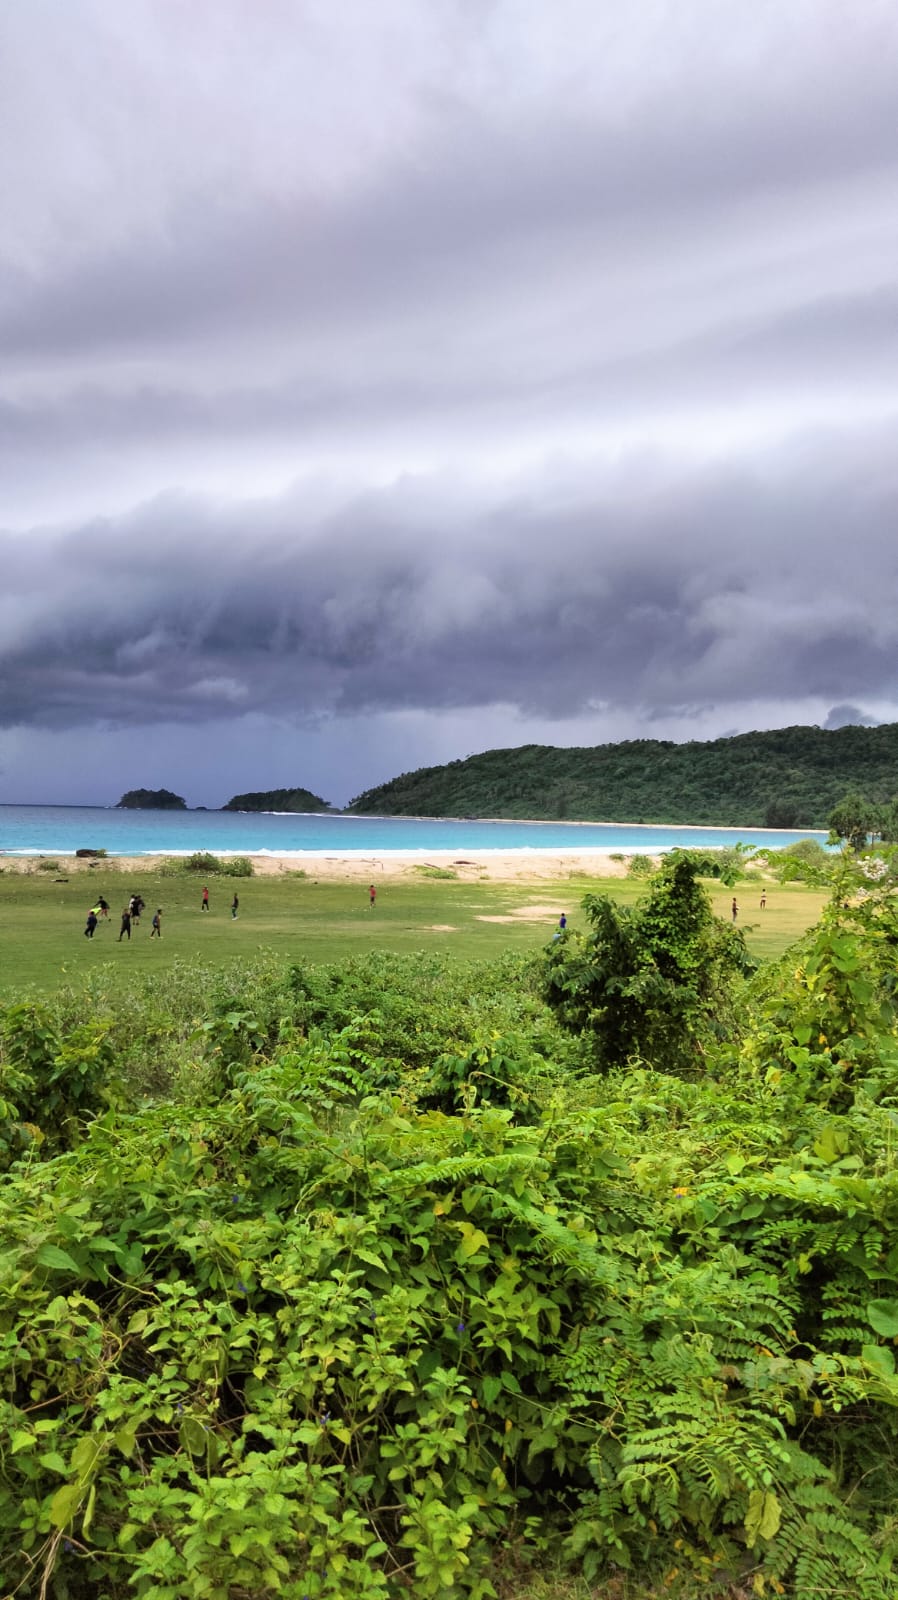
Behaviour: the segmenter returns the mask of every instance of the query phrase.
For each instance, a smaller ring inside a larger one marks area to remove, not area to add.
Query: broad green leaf
[[[488,1375],[483,1378],[482,1385],[482,1393],[485,1404],[492,1405],[502,1391],[503,1386],[501,1377],[497,1375]]]
[[[898,1337],[898,1299],[877,1299],[867,1303],[867,1319],[874,1330],[883,1337]]]
[[[78,1484],[65,1484],[54,1495],[51,1502],[49,1514],[49,1519],[52,1526],[58,1529],[63,1529],[70,1524],[79,1506],[82,1494],[82,1486]]]
[[[35,1260],[36,1264],[59,1270],[81,1272],[77,1262],[62,1248],[50,1243],[43,1243],[36,1253]]]
[[[895,1357],[892,1349],[887,1346],[869,1344],[862,1347],[861,1356],[866,1363],[881,1372],[884,1376],[891,1377],[895,1375],[896,1366]]]
[[[133,1422],[124,1425],[115,1431],[112,1436],[113,1443],[118,1450],[128,1458],[133,1453],[136,1442],[137,1423]]]
[[[101,1441],[98,1437],[91,1435],[84,1435],[79,1440],[72,1451],[70,1461],[70,1467],[78,1476],[82,1483],[86,1482],[92,1473],[103,1448]]]
[[[194,1418],[185,1418],[179,1429],[179,1437],[181,1444],[191,1455],[198,1456],[205,1454],[206,1446],[206,1433],[204,1427]]]
[[[458,1225],[462,1236],[456,1255],[464,1261],[480,1251],[489,1249],[489,1240],[487,1235],[481,1230],[474,1227],[470,1224],[464,1223]]]

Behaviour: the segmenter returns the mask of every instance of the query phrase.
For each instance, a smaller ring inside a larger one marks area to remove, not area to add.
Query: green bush
[[[223,859],[220,869],[225,876],[240,878],[246,878],[254,875],[255,868],[251,858],[244,856],[234,856]]]
[[[50,858],[41,857],[37,863],[37,871],[47,873],[59,873],[60,867],[58,860]]]
[[[534,992],[534,964],[451,965],[431,953],[280,972],[270,963],[214,979],[185,970],[130,1011],[136,1032],[166,1015],[177,1030],[211,990],[190,1047],[199,1066],[191,1093],[131,1112],[103,1109],[124,1016],[92,1023],[99,989],[56,1005],[8,1007],[0,1024],[0,1091],[13,1108],[0,1129],[29,1111],[68,1131],[57,1145],[24,1132],[0,1190],[0,1565],[24,1600],[277,1600],[487,1599],[496,1549],[553,1548],[597,1585],[661,1569],[686,1590],[883,1600],[896,1592],[895,1476],[898,1471],[898,1250],[896,911],[891,890],[846,870],[821,924],[789,958],[742,990],[716,1043],[703,1031],[703,1075],[685,1079],[643,1067],[591,1073]],[[657,972],[699,983],[711,939],[691,865],[680,857],[655,883],[614,949],[650,951]],[[549,951],[541,962],[585,1011],[589,1041],[602,1021],[587,1007],[599,946],[567,936],[563,968]]]
[[[208,875],[217,874],[223,871],[223,864],[220,858],[207,851],[200,851],[193,854],[183,860],[183,870]]]

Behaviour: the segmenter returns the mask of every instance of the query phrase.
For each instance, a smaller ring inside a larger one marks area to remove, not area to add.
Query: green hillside
[[[258,792],[250,792],[233,796],[221,809],[226,811],[285,812],[313,812],[330,810],[329,803],[303,787]]]
[[[125,793],[116,805],[120,809],[151,809],[182,810],[187,808],[185,799],[166,789],[152,790],[140,788]]]
[[[848,789],[858,789],[872,802],[890,802],[898,793],[898,723],[873,727],[847,726],[830,732],[809,725],[752,733],[705,742],[634,741],[583,748],[559,748],[535,745],[489,751],[438,767],[422,768],[367,791],[352,800],[349,811],[370,814],[521,818],[782,827],[826,827],[828,815]]]

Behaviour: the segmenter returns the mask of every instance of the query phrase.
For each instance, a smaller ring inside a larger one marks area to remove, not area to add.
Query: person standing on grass
[[[760,909],[763,910],[766,908],[766,889],[763,889],[761,894],[760,901]]]
[[[736,923],[738,915],[738,905],[735,896],[732,901],[731,914],[733,923]]]
[[[233,920],[237,920],[239,905],[239,900],[236,892],[234,893],[231,909],[231,915]]]
[[[376,901],[376,888],[374,884],[371,884],[369,888],[369,905],[372,910],[374,909]]]
[[[208,887],[204,886],[202,892],[201,911],[209,913],[209,892]]]
[[[122,938],[127,935],[129,942],[131,938],[131,913],[128,905],[122,909],[120,933],[118,937],[118,942],[121,942]]]
[[[95,911],[92,907],[88,912],[86,924],[84,931],[85,936],[92,939],[96,928],[98,919]]]
[[[152,919],[151,933],[150,937],[157,937],[161,939],[161,919],[162,909],[158,907]]]

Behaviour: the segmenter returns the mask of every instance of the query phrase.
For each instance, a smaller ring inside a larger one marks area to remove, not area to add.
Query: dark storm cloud
[[[762,700],[896,691],[898,630],[891,604],[898,559],[893,534],[898,495],[887,461],[840,462],[821,444],[812,469],[805,455],[781,462],[778,473],[698,471],[623,489],[626,476],[597,480],[559,507],[550,484],[522,484],[518,495],[462,508],[450,484],[414,481],[362,496],[315,520],[300,490],[283,499],[224,508],[185,497],[163,497],[127,517],[29,541],[8,536],[1,551],[6,580],[0,661],[3,720],[66,727],[85,721],[197,721],[250,710],[295,717],[510,704],[533,717],[570,717],[603,707],[678,711]],[[853,532],[864,521],[863,560]]]
[[[715,0],[649,0],[628,12],[607,0],[382,2],[331,7],[319,0],[165,8],[87,0],[79,7],[6,8],[0,42],[0,529],[0,727],[60,729],[181,724],[190,730],[254,716],[310,725],[469,712],[505,707],[521,728],[630,732],[778,720],[777,707],[866,716],[898,705],[898,629],[892,619],[898,401],[898,121],[893,114],[898,18],[886,0],[850,12],[830,0],[722,11]]]

